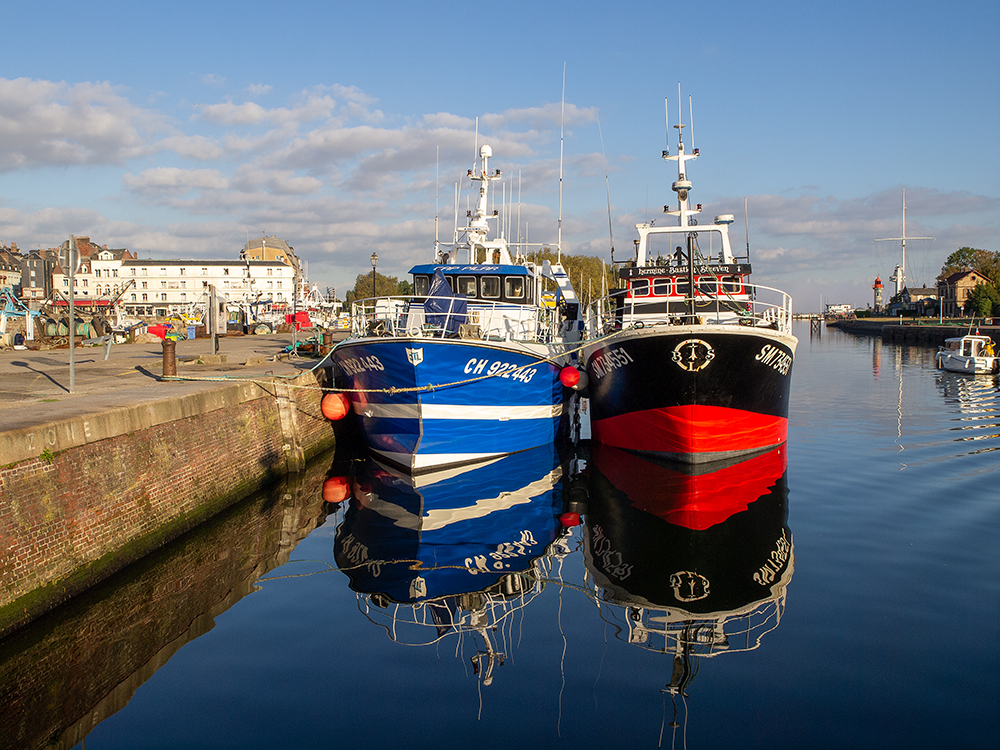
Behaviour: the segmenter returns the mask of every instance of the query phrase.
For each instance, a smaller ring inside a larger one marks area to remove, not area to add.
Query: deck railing
[[[617,290],[594,301],[587,310],[588,336],[595,337],[634,326],[702,324],[735,325],[775,329],[787,335],[791,335],[792,313],[792,298],[784,291],[760,285],[744,284],[740,294],[729,294],[724,291],[708,294],[696,294],[694,298],[694,313],[691,312],[691,297],[643,296],[630,298],[628,289]]]
[[[557,338],[559,317],[555,308],[513,304],[506,302],[448,297],[423,297],[393,296],[364,299],[352,303],[352,336],[363,336],[426,338],[463,338],[493,341],[516,341],[540,343],[550,343]],[[436,300],[444,312],[427,311],[426,304],[428,300]],[[467,305],[465,313],[456,311],[454,303],[464,301]]]

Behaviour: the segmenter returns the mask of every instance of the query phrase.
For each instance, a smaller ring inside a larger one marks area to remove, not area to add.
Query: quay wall
[[[969,324],[959,325],[932,325],[912,323],[887,323],[883,321],[862,319],[851,321],[839,321],[833,325],[845,331],[856,334],[881,336],[883,341],[891,343],[903,343],[923,345],[936,347],[942,345],[946,339],[962,336],[969,332],[970,328]],[[981,334],[990,336],[995,342],[1000,342],[1000,326],[979,324],[974,326]]]
[[[186,644],[213,628],[216,618],[256,588],[258,579],[287,561],[298,543],[327,518],[321,490],[329,465],[319,461],[237,504],[67,603],[61,610],[42,617],[0,641],[0,746],[30,750],[70,750],[79,746],[98,723],[127,705],[137,689]]]
[[[0,434],[0,454],[10,463],[0,468],[0,638],[201,523],[224,508],[290,472],[300,471],[310,457],[334,446],[334,429],[320,412],[321,390],[329,375],[321,369],[286,382],[220,384],[219,388]]]

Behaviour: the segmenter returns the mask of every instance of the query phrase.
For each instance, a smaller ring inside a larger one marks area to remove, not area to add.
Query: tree
[[[560,261],[568,275],[572,285],[582,303],[587,304],[594,298],[601,296],[604,292],[605,287],[609,290],[615,286],[615,279],[610,266],[597,256],[563,254]],[[540,266],[546,259],[551,263],[557,263],[557,253],[546,247],[529,255],[529,259]],[[545,279],[543,291],[555,290],[555,283]]]
[[[407,295],[412,293],[412,284],[406,280],[400,280],[394,276],[386,276],[376,271],[374,275],[375,279],[374,296],[372,286],[372,273],[366,273],[358,274],[354,287],[345,293],[345,306],[349,306],[355,300],[386,296]]]
[[[967,298],[964,307],[965,314],[983,318],[1000,315],[1000,292],[994,284],[987,284],[983,283],[974,287]]]
[[[968,247],[961,247],[947,257],[938,279],[942,280],[955,273],[974,270],[989,278],[994,285],[1000,282],[1000,252],[994,252]]]

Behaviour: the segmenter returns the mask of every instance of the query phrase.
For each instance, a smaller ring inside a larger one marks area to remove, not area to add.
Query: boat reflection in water
[[[491,684],[494,667],[503,663],[506,655],[493,640],[506,632],[500,624],[529,603],[542,589],[536,563],[563,534],[559,516],[562,511],[562,469],[553,446],[544,446],[464,469],[460,468],[410,476],[369,458],[351,484],[351,501],[335,538],[335,560],[357,594],[360,609],[372,622],[383,626],[392,640],[411,645],[431,645],[450,635],[472,634],[477,651],[469,658],[482,685]]]
[[[701,658],[758,648],[764,635],[778,626],[784,610],[786,589],[793,572],[792,538],[787,525],[786,455],[784,446],[740,462],[689,467],[663,464],[609,446],[597,445],[589,467],[589,496],[584,533],[585,562],[597,585],[594,594],[603,617],[618,627],[618,637],[641,647],[673,655],[672,670],[665,691],[674,698],[674,720],[670,725],[677,729],[677,698],[686,699],[686,689],[696,675]]]
[[[953,440],[964,443],[971,442],[969,453],[991,452],[1000,449],[1000,377],[993,375],[975,375],[941,371],[936,376],[937,385],[945,400],[958,411],[950,420],[952,424],[949,430],[953,435]]]

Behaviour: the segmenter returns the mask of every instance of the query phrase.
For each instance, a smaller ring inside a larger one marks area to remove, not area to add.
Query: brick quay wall
[[[205,523],[25,627],[0,642],[0,747],[75,749],[100,722],[125,706],[138,688],[187,643],[213,628],[216,618],[254,590],[259,578],[288,561],[297,544],[328,517],[321,490],[333,458],[325,453],[305,469],[233,505]]]
[[[238,500],[291,472],[301,471],[309,458],[335,445],[334,427],[320,414],[321,389],[329,376],[326,370],[314,370],[289,381],[220,383],[217,388],[0,433],[0,452],[5,464],[0,469],[0,638],[191,529]]]

